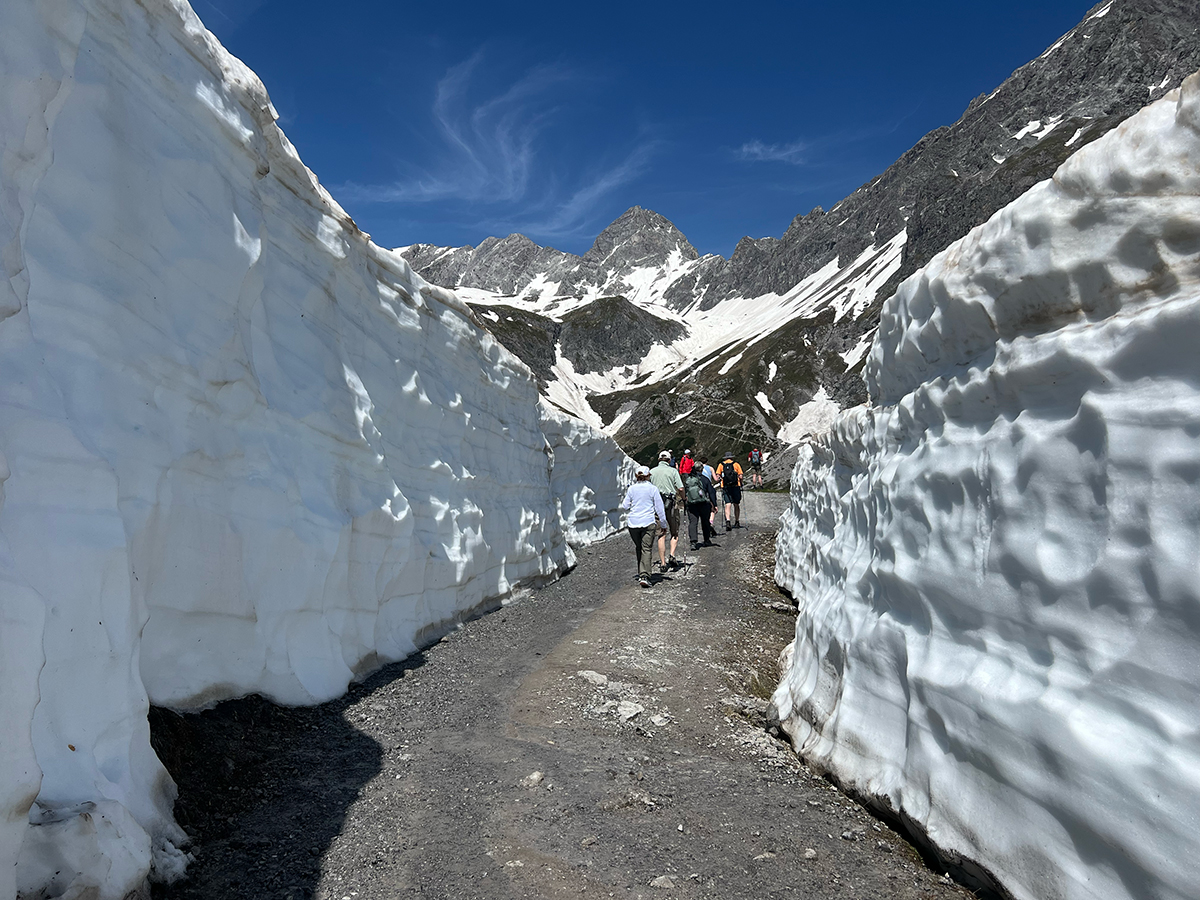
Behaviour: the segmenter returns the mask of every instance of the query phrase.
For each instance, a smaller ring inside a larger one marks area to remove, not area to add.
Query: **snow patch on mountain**
[[[1200,803],[1200,730],[1194,713],[1200,702],[1200,576],[1195,548],[1200,545],[1200,366],[1200,88],[1200,74],[1072,157],[1058,171],[911,276],[887,304],[866,370],[872,405],[841,413],[827,434],[802,445],[778,547],[776,576],[800,604],[795,644],[774,701],[799,752],[850,787],[919,826],[942,851],[990,873],[1019,899],[1120,900],[1193,897],[1200,878],[1200,840],[1193,822]]]

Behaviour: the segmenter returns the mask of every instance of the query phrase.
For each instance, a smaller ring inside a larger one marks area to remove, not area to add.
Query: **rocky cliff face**
[[[450,287],[480,289],[502,295],[534,295],[543,299],[587,295],[626,295],[634,290],[629,277],[638,272],[663,272],[693,264],[700,256],[686,238],[671,222],[658,213],[634,206],[607,227],[582,257],[536,244],[523,235],[514,234],[502,239],[488,238],[477,247],[446,248],[425,244],[413,245],[401,251],[411,264],[437,284]]]
[[[974,99],[958,122],[929,133],[887,170],[827,211],[818,208],[795,218],[782,238],[743,238],[729,258],[699,255],[677,228],[659,214],[634,206],[605,230],[583,258],[540,246],[519,235],[485,241],[476,248],[408,247],[402,252],[424,278],[447,287],[480,289],[520,299],[531,310],[557,319],[560,303],[568,307],[615,294],[656,310],[658,320],[678,315],[694,338],[696,311],[709,312],[716,322],[735,300],[761,298],[760,306],[781,303],[832,266],[840,275],[798,315],[795,310],[778,316],[773,339],[763,332],[715,351],[710,341],[672,342],[659,329],[649,346],[662,342],[693,369],[648,374],[634,366],[627,381],[611,377],[602,389],[588,384],[589,403],[628,449],[648,448],[666,433],[672,415],[715,396],[739,408],[733,424],[718,425],[716,443],[771,445],[820,390],[842,404],[862,402],[861,357],[849,348],[871,337],[883,302],[905,277],[1050,174],[1069,156],[1178,84],[1200,65],[1200,19],[1193,0],[1108,0],[1093,7],[1078,25],[990,94]],[[789,349],[807,355],[812,384],[766,377],[777,356]],[[872,271],[856,282],[850,267],[877,264],[889,244],[902,247],[883,280]],[[870,283],[873,295],[846,308],[847,285]],[[635,402],[648,405],[638,413],[608,420],[607,413]],[[736,371],[756,360],[762,372],[735,384]],[[610,367],[627,366],[629,353],[615,347]],[[601,400],[597,394],[622,392],[621,404]],[[831,322],[821,316],[825,307],[836,309]],[[588,365],[598,371],[603,362],[591,356]]]

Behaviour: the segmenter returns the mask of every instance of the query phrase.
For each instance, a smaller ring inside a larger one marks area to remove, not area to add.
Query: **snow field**
[[[1196,810],[1200,808],[1200,731],[1194,713],[1200,700],[1200,443],[1200,376],[1195,349],[1200,338],[1200,74],[1070,159],[1056,173],[911,276],[887,304],[866,372],[873,405],[842,413],[828,434],[802,447],[778,544],[776,579],[800,601],[796,638],[775,702],[800,753],[918,824],[942,850],[986,869],[1019,899],[1191,898],[1200,879]]]
[[[259,79],[218,45],[183,0],[49,0],[0,6],[0,266],[0,679],[0,897],[39,894],[120,898],[141,889],[148,873],[167,880],[183,872],[182,833],[171,817],[175,785],[150,748],[148,703],[191,709],[254,691],[291,705],[337,697],[354,677],[410,653],[440,628],[532,581],[555,576],[574,562],[570,545],[613,532],[630,463],[611,441],[585,425],[542,407],[530,372],[480,328],[456,296],[422,282],[399,255],[372,245],[306,169],[281,131]]]

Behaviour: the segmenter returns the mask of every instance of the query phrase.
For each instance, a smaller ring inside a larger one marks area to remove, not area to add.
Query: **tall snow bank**
[[[0,544],[0,893],[119,897],[141,889],[150,866],[164,879],[182,871],[181,832],[170,817],[175,787],[149,746],[148,702],[184,709],[255,691],[292,705],[334,698],[358,674],[413,651],[426,634],[531,580],[554,576],[573,561],[569,540],[592,540],[610,532],[628,462],[611,441],[577,423],[543,413],[530,372],[481,329],[452,294],[425,285],[399,256],[374,246],[318,184],[278,128],[262,83],[218,45],[182,0],[43,0],[0,4]]]
[[[774,698],[800,753],[921,826],[940,849],[978,862],[1020,899],[1194,898],[1200,876],[1200,449],[1200,75],[1182,87],[1067,161],[1051,181],[1040,184],[911,277],[888,303],[866,375],[875,405],[844,414],[829,435],[804,447],[792,481],[792,501],[779,542],[776,578],[798,598],[801,611],[791,661]]]
[[[561,530],[571,545],[582,545],[602,540],[620,529],[621,521],[619,506],[633,480],[637,465],[610,439],[602,438],[598,431],[580,420],[555,409],[542,398],[539,402],[542,429],[552,454],[550,470],[550,492],[559,515]]]

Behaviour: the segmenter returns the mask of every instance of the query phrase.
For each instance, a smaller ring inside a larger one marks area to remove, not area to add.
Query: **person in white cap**
[[[677,548],[684,488],[680,475],[671,463],[671,454],[669,450],[662,450],[659,455],[659,464],[650,471],[650,480],[660,493],[666,512],[666,528],[660,533],[658,547],[662,570],[679,568],[679,564],[674,556]],[[670,535],[670,556],[668,561],[666,554],[666,546],[667,530]]]
[[[636,481],[630,487],[621,507],[628,512],[627,522],[629,534],[635,545],[640,586],[647,589],[651,586],[650,576],[653,557],[653,548],[656,522],[665,528],[667,516],[659,491],[650,481],[651,470],[645,466],[639,466],[635,471]]]

